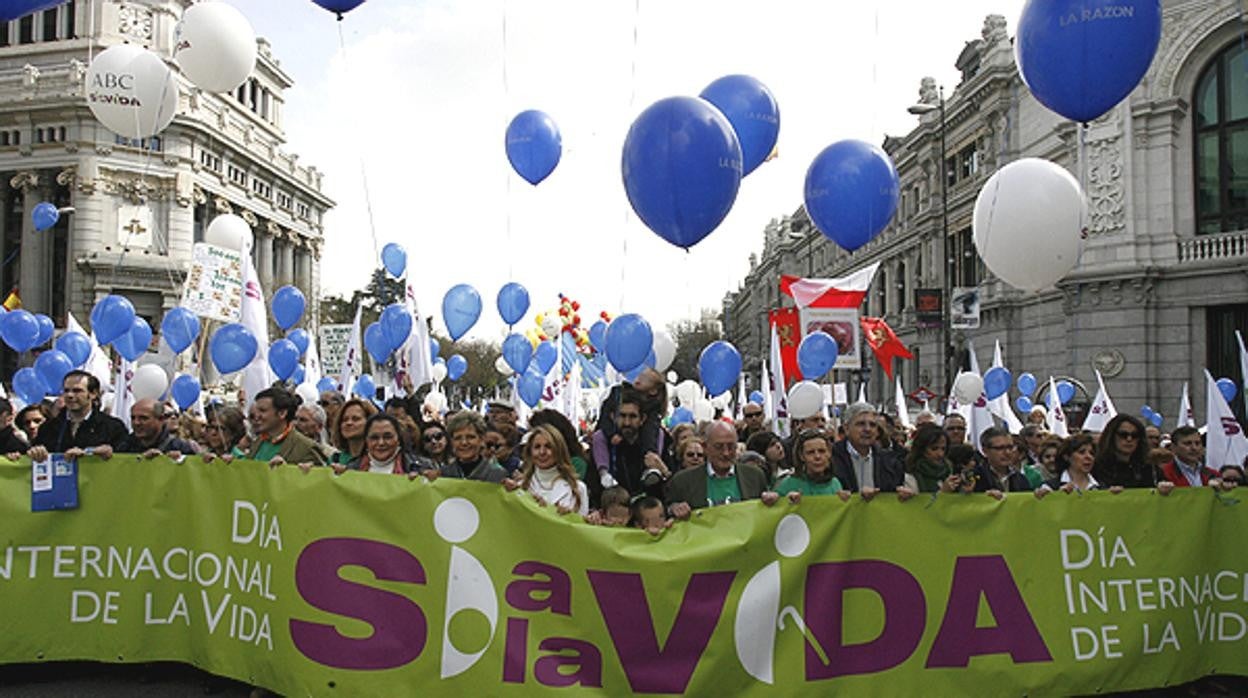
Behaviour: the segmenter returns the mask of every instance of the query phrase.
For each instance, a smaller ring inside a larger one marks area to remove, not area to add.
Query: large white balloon
[[[794,419],[803,419],[821,413],[823,409],[823,391],[819,385],[810,381],[800,381],[792,386],[789,392],[787,401],[788,405],[789,416]]]
[[[319,392],[314,384],[305,382],[298,385],[295,390],[296,394],[300,397],[303,405],[312,405],[317,403],[319,399]]]
[[[692,403],[691,411],[694,415],[695,421],[700,422],[711,421],[714,417],[714,405],[709,401],[703,398],[699,398]]]
[[[1034,291],[1052,286],[1072,270],[1079,260],[1086,214],[1086,203],[1079,184],[1067,170],[1049,161],[1026,157],[1006,165],[992,175],[978,196],[973,215],[974,244],[989,269],[1004,281],[1020,289]]]
[[[209,224],[204,234],[204,242],[233,250],[241,250],[245,255],[251,252],[254,236],[250,225],[242,218],[233,214],[223,214],[215,217]]]
[[[976,403],[983,392],[984,385],[982,377],[978,373],[968,372],[962,372],[955,380],[952,391],[955,398],[963,405],[972,405]]]
[[[443,363],[435,363],[432,368],[432,377],[435,384],[439,383],[446,378],[447,372],[447,366]]]
[[[702,397],[703,391],[699,383],[692,380],[685,380],[676,385],[675,395],[683,406],[692,406],[694,402]]]
[[[156,365],[149,364],[138,367],[135,371],[131,383],[131,390],[136,400],[149,399],[160,399],[165,393],[168,387],[168,377],[163,369]]]
[[[134,139],[147,138],[163,131],[171,122],[175,115],[178,98],[177,83],[173,73],[160,57],[150,51],[133,45],[123,44],[106,49],[94,58],[88,69],[88,106],[97,119],[110,130],[121,136]]]
[[[176,28],[174,58],[186,76],[198,87],[209,92],[230,92],[238,88],[251,75],[256,61],[257,47],[254,30],[244,15],[233,7],[223,2],[199,2],[186,10]]]
[[[509,376],[515,372],[507,363],[503,356],[499,356],[496,360],[495,365],[496,370],[503,376]]]
[[[656,330],[653,334],[653,341],[652,346],[656,360],[655,369],[660,372],[666,371],[674,361],[676,350],[675,342],[669,333],[663,330]]]

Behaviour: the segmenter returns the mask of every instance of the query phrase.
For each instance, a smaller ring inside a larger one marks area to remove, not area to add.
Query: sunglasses
[[[1138,439],[1140,435],[1138,431],[1119,431],[1115,433],[1119,438],[1126,439]]]
[[[422,436],[422,441],[425,442],[439,441],[445,439],[445,434],[439,433],[430,433]]]
[[[749,418],[762,417],[763,413],[761,412],[754,412],[752,413],[745,413],[744,417]]]

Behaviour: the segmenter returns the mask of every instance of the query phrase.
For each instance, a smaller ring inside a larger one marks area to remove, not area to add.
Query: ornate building
[[[157,328],[164,311],[178,304],[194,241],[201,241],[208,222],[220,212],[235,212],[251,224],[256,238],[253,254],[267,296],[276,285],[297,284],[309,300],[308,317],[317,317],[323,213],[335,204],[322,192],[322,175],[313,167],[299,165],[297,155],[283,152],[282,93],[294,84],[261,38],[253,76],[233,94],[204,93],[178,74],[178,111],[172,125],[157,136],[139,142],[115,135],[94,119],[86,103],[86,78],[90,57],[115,44],[128,43],[146,47],[172,63],[175,26],[190,0],[101,0],[91,3],[71,1],[0,25],[0,212],[0,289],[17,288],[25,308],[52,316],[59,327],[71,311],[83,322],[97,299],[111,292],[130,298],[139,314]],[[51,231],[34,232],[30,212],[41,200],[74,208]]]
[[[1129,98],[1086,128],[1081,147],[1079,127],[1040,106],[1019,78],[1004,18],[989,15],[979,38],[966,44],[956,61],[962,81],[945,94],[944,111],[927,109],[909,135],[884,140],[901,176],[900,209],[887,230],[851,255],[821,236],[802,209],[765,227],[762,257],[751,256],[751,272],[723,301],[724,333],[742,350],[748,370],[756,371],[767,350],[767,309],[782,305],[777,283],[780,273],[835,278],[876,260],[882,261],[862,313],[885,317],[917,357],[899,367],[907,391],[924,386],[943,393],[941,330],[916,326],[915,288],[941,289],[946,267],[954,287],[978,287],[982,310],[980,327],[951,333],[952,356],[965,367],[967,342],[973,343],[981,368],[990,365],[994,341],[1002,342],[1007,367],[1071,379],[1080,387],[1078,403],[1096,391],[1094,368],[1099,368],[1120,410],[1135,413],[1146,403],[1173,420],[1184,381],[1190,382],[1198,419],[1203,416],[1204,366],[1218,376],[1240,377],[1233,330],[1248,330],[1248,60],[1241,3],[1230,0],[1165,0],[1162,42],[1148,74]],[[1087,238],[1079,265],[1052,290],[1024,294],[994,278],[978,258],[971,238],[972,213],[979,190],[998,167],[1022,157],[1042,157],[1064,166],[1085,182],[1089,211]],[[868,397],[882,404],[893,395],[888,381],[868,380]],[[930,78],[923,81],[919,100],[934,105],[939,99]],[[942,224],[942,175],[947,193],[947,226]],[[946,146],[943,166],[940,158],[942,128]],[[837,377],[852,383],[867,376]],[[947,255],[941,231],[948,231]]]

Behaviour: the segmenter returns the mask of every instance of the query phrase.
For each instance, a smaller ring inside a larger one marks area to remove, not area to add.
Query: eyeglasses
[[[1120,431],[1122,430],[1116,432],[1116,434],[1119,438],[1126,439],[1138,439],[1140,435],[1138,431],[1130,430],[1132,431]]]
[[[367,441],[371,442],[394,441],[398,440],[397,434],[386,432],[378,432],[367,435]]]
[[[436,441],[445,440],[445,434],[438,432],[422,435],[422,442],[429,442]]]
[[[495,450],[503,449],[508,446],[504,443],[486,443],[486,447]]]
[[[1013,444],[1008,444],[1004,445],[990,446],[986,447],[988,450],[1001,451],[1013,450],[1017,447]]]
[[[753,418],[762,417],[763,413],[761,412],[755,412],[751,413],[746,413],[743,415],[747,418]]]
[[[695,458],[701,459],[706,457],[703,452],[686,452],[685,457],[690,459]]]

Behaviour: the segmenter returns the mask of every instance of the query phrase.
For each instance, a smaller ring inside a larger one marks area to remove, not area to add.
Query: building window
[[[220,157],[206,150],[200,150],[200,162],[203,167],[215,172],[220,173],[222,168],[222,162]]]
[[[947,186],[952,187],[957,183],[959,170],[957,163],[957,156],[955,155],[946,159],[945,164],[945,173]]]
[[[953,235],[953,260],[955,285],[963,287],[972,287],[977,286],[982,278],[981,263],[974,246],[972,230],[968,228]]]
[[[161,138],[153,136],[146,139],[133,139],[118,135],[115,135],[115,143],[121,146],[156,152],[162,151],[163,147]]]
[[[280,209],[290,211],[293,205],[293,200],[291,195],[285,192],[279,190],[277,194],[277,203]]]
[[[239,168],[232,165],[228,166],[228,174],[230,181],[243,187],[247,186],[248,177],[246,172]]]
[[[298,203],[296,211],[299,218],[304,219],[310,219],[310,209],[308,205],[303,203]]]
[[[66,39],[71,39],[76,38],[75,34],[76,28],[75,24],[76,8],[76,4],[75,0],[71,0],[60,8],[63,20],[62,23],[63,31],[61,36]]]
[[[907,264],[902,260],[898,265],[897,272],[897,280],[895,284],[896,294],[897,292],[895,307],[899,313],[906,308],[907,302],[908,287],[907,280]]]
[[[959,179],[967,179],[973,177],[978,171],[978,157],[976,144],[974,142],[960,151],[957,156],[960,164]]]
[[[1197,235],[1248,229],[1248,51],[1241,42],[1236,42],[1211,61],[1198,81],[1193,101],[1195,105],[1194,135]]]
[[[41,12],[42,26],[42,41],[54,41],[58,39],[58,9],[51,9]]]
[[[265,199],[272,199],[272,189],[271,185],[259,179],[252,179],[252,189],[253,193]]]
[[[10,32],[12,24],[11,22],[0,22],[0,47],[6,47],[10,45]]]
[[[18,20],[18,44],[28,44],[34,42],[34,14],[24,16]]]

